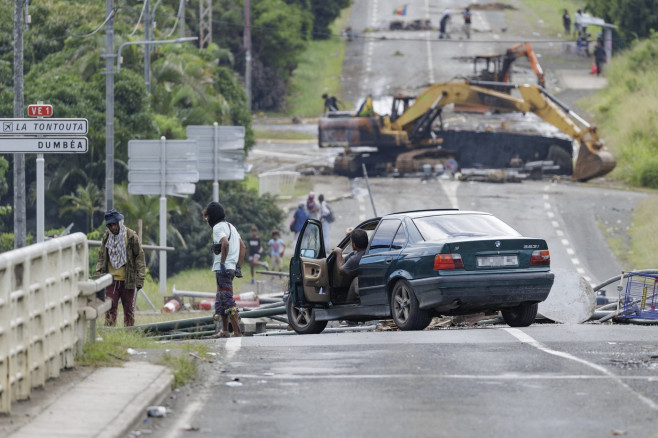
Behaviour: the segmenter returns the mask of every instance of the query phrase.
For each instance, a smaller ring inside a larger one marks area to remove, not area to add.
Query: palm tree
[[[125,184],[115,186],[115,203],[116,207],[125,217],[130,223],[136,223],[140,218],[142,221],[142,242],[146,244],[155,245],[159,244],[158,234],[159,232],[159,197],[155,196],[133,195],[129,194]],[[169,219],[171,212],[176,212],[180,214],[180,202],[176,199],[167,198],[167,235],[174,235],[181,245],[186,248],[187,244],[183,236],[177,228],[172,225]],[[156,251],[152,251],[148,264],[150,269],[152,267],[156,258]]]
[[[62,196],[61,201],[63,205],[59,213],[60,218],[65,212],[75,212],[82,211],[86,213],[89,219],[89,231],[94,230],[93,221],[93,216],[95,212],[103,212],[104,198],[103,192],[93,182],[89,182],[85,187],[78,185],[74,194]]]

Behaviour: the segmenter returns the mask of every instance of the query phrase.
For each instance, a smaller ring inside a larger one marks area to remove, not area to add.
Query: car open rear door
[[[328,287],[328,273],[325,248],[322,236],[322,226],[320,221],[313,219],[308,219],[301,230],[295,246],[295,251],[290,262],[290,292],[295,304],[300,305],[307,303],[327,303],[330,299]]]

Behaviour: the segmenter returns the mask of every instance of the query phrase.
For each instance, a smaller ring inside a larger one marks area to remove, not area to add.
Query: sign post
[[[187,138],[196,139],[199,145],[199,180],[213,180],[213,200],[219,203],[219,180],[244,180],[244,146],[245,128],[241,126],[219,126],[216,121],[212,126],[208,125],[189,125],[186,129]]]
[[[152,195],[160,195],[159,222],[159,240],[162,247],[167,246],[167,220],[166,195],[181,196],[195,193],[195,183],[199,181],[198,162],[199,162],[198,145],[196,140],[167,140],[164,136],[159,140],[130,140],[128,144],[128,166],[129,170],[128,179],[128,190],[129,194]],[[167,270],[167,258],[166,251],[160,250],[159,257],[160,292],[163,296],[166,292]]]
[[[36,196],[37,221],[36,228],[36,239],[38,243],[43,242],[45,237],[44,213],[45,205],[44,187],[45,183],[44,172],[45,164],[44,153],[86,153],[88,149],[88,139],[80,136],[88,134],[88,119],[44,119],[44,117],[51,117],[53,113],[53,106],[40,101],[35,105],[28,105],[28,115],[36,118],[26,118],[0,119],[0,153],[37,153],[36,166],[36,181],[37,185]]]

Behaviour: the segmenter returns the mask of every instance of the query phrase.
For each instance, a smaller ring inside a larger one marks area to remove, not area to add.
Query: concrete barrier
[[[28,399],[32,388],[42,387],[47,379],[58,377],[61,369],[73,367],[76,352],[80,352],[86,337],[88,321],[93,321],[107,310],[107,303],[96,297],[96,292],[112,282],[110,275],[92,281],[88,279],[89,264],[87,239],[83,233],[76,233],[0,254],[0,413],[10,413],[12,401]],[[92,329],[93,339],[96,333]]]

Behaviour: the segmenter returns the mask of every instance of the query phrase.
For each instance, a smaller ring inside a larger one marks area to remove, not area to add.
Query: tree
[[[588,0],[586,4],[586,9],[590,14],[603,18],[606,22],[614,24],[618,26],[618,31],[626,43],[633,41],[631,40],[646,38],[651,35],[652,30],[658,30],[658,0]]]
[[[93,222],[95,212],[103,212],[104,194],[92,181],[84,187],[80,184],[76,189],[75,194],[66,195],[61,197],[62,207],[60,210],[60,217],[67,212],[71,211],[74,212],[82,211],[86,214],[89,221],[89,226],[88,231],[92,231],[94,228]]]

